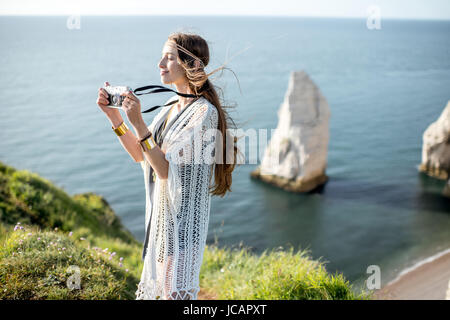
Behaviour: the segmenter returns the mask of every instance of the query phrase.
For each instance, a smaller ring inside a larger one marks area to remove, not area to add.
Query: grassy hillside
[[[74,239],[69,235],[53,231],[41,231],[35,227],[26,227],[22,229],[18,228],[7,235],[0,251],[0,287],[2,291],[0,295],[1,299],[134,299],[133,291],[137,278],[129,273],[128,269],[120,266],[119,257],[98,248],[86,248],[79,243],[84,240]]]
[[[87,193],[71,196],[42,177],[25,170],[17,170],[0,162],[0,299],[133,299],[142,268],[141,254],[142,246],[124,226],[104,198],[92,193]],[[295,252],[291,249],[283,251],[271,250],[258,256],[250,253],[247,248],[220,248],[216,245],[206,246],[200,278],[201,290],[200,298],[236,299],[366,299],[368,295],[354,292],[351,285],[339,274],[328,274],[323,263],[313,260],[303,251]]]

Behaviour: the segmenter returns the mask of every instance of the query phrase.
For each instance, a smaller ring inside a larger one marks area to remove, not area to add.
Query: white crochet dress
[[[161,147],[169,164],[168,180],[161,180],[156,176],[155,182],[151,184],[150,165],[145,158],[140,163],[144,172],[146,196],[145,230],[150,222],[147,249],[144,253],[144,264],[135,299],[159,299],[163,300],[176,299],[196,300],[199,289],[199,276],[208,229],[211,195],[209,191],[215,161],[216,138],[215,133],[218,126],[218,113],[216,107],[203,97],[190,104],[168,130]],[[158,113],[149,128],[152,132],[165,118],[171,106],[166,106]],[[169,101],[178,97],[174,96]]]

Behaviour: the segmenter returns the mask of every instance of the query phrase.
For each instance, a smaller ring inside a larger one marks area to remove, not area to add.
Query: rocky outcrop
[[[446,180],[450,179],[450,101],[449,101],[437,121],[431,124],[425,131],[423,135],[422,162],[419,167],[419,171],[426,173],[428,175],[439,179]],[[450,188],[448,180],[444,192],[443,190],[444,195],[450,196],[449,188]]]
[[[291,72],[287,93],[278,112],[279,122],[266,149],[260,166],[250,174],[254,177],[287,190],[297,192],[308,192],[325,183],[328,179],[325,173],[327,165],[327,155],[329,136],[329,129],[328,122],[330,115],[328,103],[316,85],[304,71]]]

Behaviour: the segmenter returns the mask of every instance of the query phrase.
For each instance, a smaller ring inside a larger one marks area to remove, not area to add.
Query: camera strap
[[[133,89],[134,94],[138,96],[148,94],[164,92],[172,92],[178,95],[183,97],[196,98],[201,97],[201,95],[188,94],[177,92],[178,91],[163,86],[157,85],[147,85],[149,86],[140,87],[134,90]],[[142,111],[142,113],[146,113],[151,112],[159,108],[164,106],[168,106],[178,102],[178,100],[174,100],[162,106],[160,105],[155,106],[144,111]],[[149,90],[151,91],[141,93],[137,93],[145,90]]]

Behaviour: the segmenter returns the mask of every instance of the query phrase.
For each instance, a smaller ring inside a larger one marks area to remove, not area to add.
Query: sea
[[[145,193],[143,170],[121,146],[108,120],[96,104],[97,90],[106,81],[113,85],[125,85],[135,88],[151,84],[161,85],[158,64],[164,43],[171,33],[179,31],[199,34],[208,42],[210,53],[209,72],[224,65],[228,68],[211,76],[237,126],[243,129],[275,129],[278,121],[277,113],[285,97],[291,72],[304,70],[321,90],[330,107],[328,152],[326,174],[330,178],[320,191],[306,194],[291,193],[250,178],[250,174],[261,161],[238,165],[233,174],[232,192],[223,197],[212,197],[207,243],[227,247],[246,246],[257,255],[267,250],[285,249],[308,250],[312,258],[322,261],[330,273],[341,273],[358,288],[372,275],[373,266],[379,267],[382,285],[391,281],[403,270],[450,247],[450,200],[442,195],[445,181],[429,177],[417,170],[422,158],[423,135],[428,126],[438,119],[450,99],[450,21],[381,19],[379,28],[369,28],[366,19],[226,16],[0,16],[0,107],[0,161],[19,169],[35,172],[62,188],[70,195],[86,192],[94,192],[104,197],[119,216],[124,225],[142,242],[144,237]],[[143,108],[165,103],[173,93],[160,93],[140,97]],[[149,125],[157,112],[143,114],[144,121]]]

